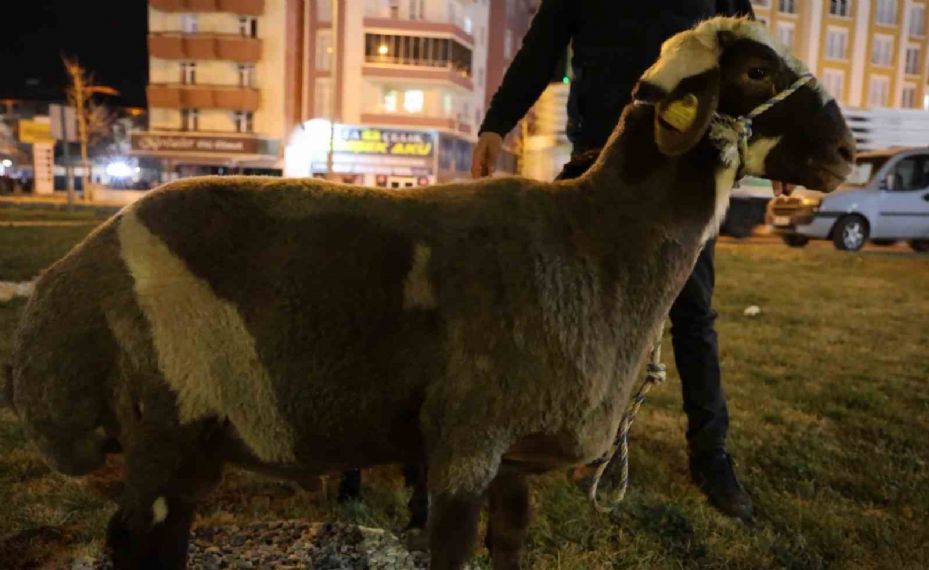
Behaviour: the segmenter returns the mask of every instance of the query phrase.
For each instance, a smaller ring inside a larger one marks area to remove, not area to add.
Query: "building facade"
[[[150,112],[149,130],[133,135],[133,153],[163,158],[172,175],[201,174],[219,169],[284,171],[288,174],[314,176],[332,174],[346,182],[401,187],[466,176],[470,166],[470,152],[489,99],[531,18],[529,0],[149,0],[150,83],[147,90]]]
[[[922,109],[929,107],[929,93],[926,86],[929,75],[929,17],[927,2],[919,0],[752,0],[757,18],[767,24],[772,32],[800,58],[805,61],[823,84],[843,106],[854,108],[899,108]]]

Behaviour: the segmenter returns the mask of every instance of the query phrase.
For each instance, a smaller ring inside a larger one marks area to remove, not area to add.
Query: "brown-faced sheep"
[[[576,180],[546,183],[508,177],[394,192],[305,180],[203,177],[166,185],[114,217],[40,277],[16,335],[12,365],[13,403],[26,431],[53,468],[77,476],[101,466],[107,448],[120,447],[126,457],[125,491],[109,527],[108,544],[118,568],[182,568],[194,506],[219,479],[226,461],[293,478],[365,465],[420,462],[429,465],[431,567],[436,570],[460,569],[473,550],[482,496],[489,494],[489,542],[495,569],[519,568],[528,515],[526,474],[591,462],[608,450],[650,340],[688,274],[703,243],[717,229],[735,179],[745,173],[831,190],[849,170],[855,147],[836,104],[812,80],[756,118],[746,145],[739,145],[740,118],[795,83],[807,71],[754,22],[717,18],[666,41],[660,60],[645,73],[611,140],[591,170]]]

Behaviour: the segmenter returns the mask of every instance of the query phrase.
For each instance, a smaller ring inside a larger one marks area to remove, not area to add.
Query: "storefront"
[[[325,177],[330,173],[329,152],[332,147],[331,175],[342,182],[370,186],[397,188],[421,186],[469,176],[472,143],[467,139],[434,130],[390,128],[336,123],[331,129],[328,121],[314,120],[305,123],[293,136],[285,151],[285,177]]]
[[[280,175],[279,141],[250,135],[240,135],[233,133],[161,132],[147,131],[131,133],[131,155],[151,159],[157,159],[161,164],[161,181],[165,182],[184,177],[214,174],[263,174]]]

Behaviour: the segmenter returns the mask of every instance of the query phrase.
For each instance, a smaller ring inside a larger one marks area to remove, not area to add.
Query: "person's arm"
[[[526,113],[548,85],[555,66],[565,52],[574,30],[573,8],[568,5],[571,0],[543,0],[519,49],[507,70],[500,86],[493,97],[479,131],[479,140],[472,155],[472,176],[479,177],[492,174],[504,137]]]
[[[490,131],[505,136],[527,112],[548,85],[555,66],[565,52],[573,32],[573,20],[572,9],[568,7],[569,0],[543,0],[519,49],[504,76],[503,81],[493,97],[479,132]]]
[[[746,16],[754,21],[755,17],[750,0],[717,0],[716,5],[718,15],[727,16]]]

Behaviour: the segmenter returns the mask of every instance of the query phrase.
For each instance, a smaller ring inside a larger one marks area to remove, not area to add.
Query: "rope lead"
[[[666,368],[661,359],[661,343],[663,334],[664,322],[659,328],[658,335],[652,348],[646,370],[646,375],[632,399],[622,418],[617,436],[609,452],[597,462],[597,467],[588,491],[588,497],[594,509],[601,513],[609,513],[615,511],[624,499],[629,484],[628,451],[628,434],[633,421],[647,394],[654,386],[662,384],[666,378]],[[618,449],[621,474],[619,489],[606,507],[601,504],[598,497],[598,490],[601,479],[607,468],[613,463]]]

